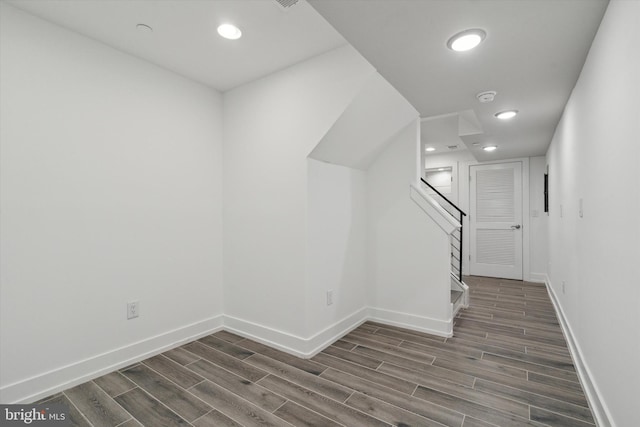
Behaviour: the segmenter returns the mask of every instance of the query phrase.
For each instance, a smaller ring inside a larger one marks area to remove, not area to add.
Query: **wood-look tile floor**
[[[459,314],[455,320],[454,337],[448,339],[372,322],[365,323],[310,360],[302,360],[225,331],[219,332],[50,397],[42,401],[68,404],[73,426],[193,426],[197,427],[212,426],[453,426],[457,427],[508,426],[593,426],[594,422],[545,287],[539,284],[485,278],[469,277],[464,280],[471,288],[471,306]]]

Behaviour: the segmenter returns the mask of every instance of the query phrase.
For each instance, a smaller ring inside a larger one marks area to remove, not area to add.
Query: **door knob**
[[[520,229],[521,227],[521,225],[519,224],[515,225],[513,225],[512,224],[511,229]]]

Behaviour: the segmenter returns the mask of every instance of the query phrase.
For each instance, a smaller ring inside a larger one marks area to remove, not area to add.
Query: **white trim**
[[[304,338],[293,334],[246,320],[226,315],[224,321],[224,329],[236,334],[253,340],[277,349],[295,356],[304,358],[306,353],[304,349],[306,345]]]
[[[309,350],[307,354],[309,358],[314,356],[328,346],[370,319],[368,306],[363,308],[354,313],[331,325],[310,337],[308,341]]]
[[[538,283],[546,283],[547,277],[545,273],[537,273],[531,272],[529,276],[529,280],[527,281]]]
[[[410,314],[369,307],[364,307],[359,310],[347,316],[322,330],[307,338],[302,337],[270,327],[230,316],[224,316],[224,329],[298,357],[305,358],[311,358],[328,346],[365,322],[369,320],[445,337],[452,336],[453,320],[446,321]]]
[[[381,309],[373,308],[369,308],[370,315],[368,320],[422,332],[438,336],[447,337],[453,336],[453,318],[446,320],[436,319],[412,314],[404,313]]]
[[[458,205],[463,211],[469,214],[470,200],[470,182],[469,184],[470,169],[470,165],[478,162],[470,162],[459,162],[459,185],[458,190],[459,194]],[[470,226],[469,215],[463,217],[463,228],[464,232],[462,249],[463,247],[462,271],[463,275],[469,275],[469,256],[470,252],[469,237],[469,232]]]
[[[452,272],[451,279],[456,288],[460,288],[456,290],[459,290],[463,292],[462,303],[462,308],[468,308],[470,303],[470,291],[468,286],[462,281],[458,280],[458,279]],[[453,317],[457,314],[454,312]]]
[[[461,224],[441,206],[437,202],[437,201],[420,188],[414,184],[410,184],[410,198],[448,235],[452,234],[455,230],[460,228]]]
[[[451,189],[450,193],[446,193],[442,192],[448,199],[459,207],[460,206],[459,199],[459,182],[458,161],[443,161],[435,162],[430,159],[430,166],[428,169],[424,164],[422,178],[428,181],[427,176],[427,172],[437,171],[442,168],[444,169],[451,168]],[[425,191],[426,193],[432,195],[436,193],[430,189]]]
[[[422,117],[419,118],[420,123],[435,120],[439,120],[445,118],[457,116],[459,116],[459,113],[455,112],[457,113],[447,113],[439,115],[434,116]]]
[[[530,159],[526,158],[522,160],[522,194],[523,198],[522,203],[522,209],[523,213],[522,217],[523,231],[523,262],[522,266],[523,270],[523,281],[531,281],[530,268],[530,244],[531,246],[530,236]]]
[[[364,307],[357,311],[332,324],[308,338],[302,337],[252,322],[230,316],[225,316],[224,323],[225,329],[244,337],[251,339],[295,356],[303,358],[310,358],[338,339],[368,320],[368,308]]]
[[[0,390],[0,401],[4,403],[29,403],[58,392],[75,386],[121,368],[148,358],[167,350],[198,339],[222,329],[222,314],[208,319],[168,331],[146,339],[84,359],[50,371],[4,386]]]
[[[560,324],[566,340],[581,384],[585,392],[590,407],[594,416],[597,426],[602,427],[607,427],[614,426],[612,415],[606,404],[589,368],[576,337],[575,336],[558,298],[552,286],[549,277],[545,276],[545,284],[556,312]]]
[[[422,144],[421,137],[421,121],[418,117],[415,122],[416,130],[416,144],[417,152],[416,179],[418,182],[423,175],[425,152]]]
[[[157,335],[62,367],[0,388],[0,402],[29,403],[96,378],[223,329],[254,340],[301,358],[310,358],[363,323],[369,320],[444,337],[451,337],[453,329],[453,318],[448,321],[410,314],[368,307],[364,307],[307,338],[300,337],[292,334],[245,320],[225,315],[220,315]]]

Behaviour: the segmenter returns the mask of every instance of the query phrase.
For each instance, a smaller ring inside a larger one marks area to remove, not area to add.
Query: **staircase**
[[[451,303],[455,305],[454,306],[458,304],[464,294],[463,291],[460,291],[452,289],[450,292],[451,294]]]
[[[455,316],[460,309],[468,307],[469,301],[469,289],[462,279],[462,262],[463,240],[463,217],[467,215],[457,206],[430,184],[423,178],[421,178],[422,183],[435,193],[434,198],[441,207],[459,223],[459,227],[450,234],[450,244],[451,292],[452,315]]]
[[[459,281],[452,273],[451,280],[451,294],[452,314],[454,317],[458,313],[460,309],[469,307],[469,288],[463,281]]]

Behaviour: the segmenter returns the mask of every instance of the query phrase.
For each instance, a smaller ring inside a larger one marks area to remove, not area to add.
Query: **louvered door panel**
[[[514,197],[515,199],[513,169],[500,169],[498,170],[478,170],[476,175],[477,179],[476,189],[477,195],[477,203],[476,222],[513,222],[515,218]]]
[[[476,248],[477,262],[485,264],[512,266],[516,264],[515,253],[515,242],[514,233],[510,230],[495,230],[481,229],[477,231]]]

